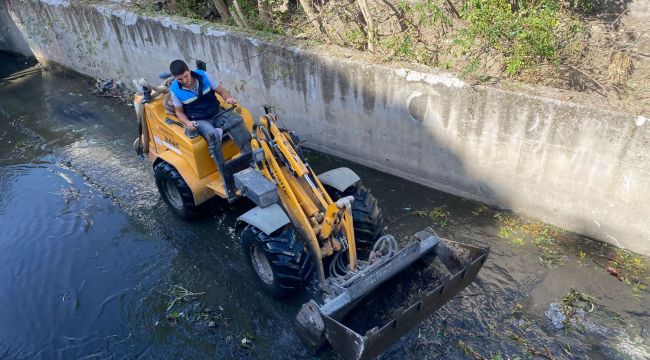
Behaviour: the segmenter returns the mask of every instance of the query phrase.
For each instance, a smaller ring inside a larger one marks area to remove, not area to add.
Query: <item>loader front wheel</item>
[[[326,187],[330,196],[335,201],[343,197],[352,195],[354,198],[352,205],[352,210],[355,238],[358,248],[371,248],[374,243],[383,233],[384,220],[382,210],[379,208],[377,199],[371,193],[369,189],[359,182],[342,192],[332,188]]]
[[[199,208],[195,205],[192,191],[179,173],[172,165],[162,160],[154,166],[154,173],[156,184],[163,200],[174,213],[177,216],[185,220],[191,220],[197,217],[200,213]]]
[[[269,235],[266,234],[259,229],[251,225],[247,225],[242,229],[241,240],[244,256],[255,276],[258,283],[265,292],[275,297],[286,297],[304,286],[311,274],[314,265],[304,244],[296,235],[291,226],[286,226]]]

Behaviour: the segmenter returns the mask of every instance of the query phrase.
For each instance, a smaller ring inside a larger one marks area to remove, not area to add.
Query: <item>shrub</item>
[[[507,0],[467,0],[462,8],[462,17],[467,23],[465,28],[461,29],[457,42],[462,47],[463,53],[478,56],[489,53],[490,49],[494,49],[505,57],[505,70],[507,74],[514,75],[533,65],[545,62],[556,62],[560,59],[561,50],[570,42],[574,40],[581,29],[576,19],[563,9],[558,0],[519,0],[512,4]]]

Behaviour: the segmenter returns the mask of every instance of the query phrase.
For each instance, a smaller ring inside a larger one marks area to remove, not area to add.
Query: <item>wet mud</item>
[[[310,295],[304,292],[289,300],[275,300],[258,291],[242,257],[234,220],[251,206],[244,200],[233,205],[215,204],[214,211],[199,222],[188,223],[175,218],[162,202],[155,187],[150,163],[137,157],[131,145],[138,133],[132,108],[111,99],[91,95],[95,81],[57,67],[0,82],[0,308],[3,314],[0,326],[0,358],[263,358],[274,359],[337,358],[331,350],[313,355],[299,343],[291,319]],[[432,225],[440,236],[463,243],[491,248],[490,256],[477,280],[428,320],[382,354],[383,359],[650,359],[650,313],[648,259],[573,234],[325,155],[308,150],[308,162],[319,172],[345,165],[357,172],[380,202],[387,218],[387,232],[399,239]],[[0,52],[0,79],[35,65],[27,59]],[[372,321],[385,321],[386,314]],[[360,323],[358,329],[373,325]]]

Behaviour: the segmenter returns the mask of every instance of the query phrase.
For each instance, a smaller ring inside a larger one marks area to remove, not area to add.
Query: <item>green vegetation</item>
[[[469,77],[485,66],[487,60],[495,55],[504,59],[503,69],[507,75],[514,76],[524,70],[546,62],[557,63],[584,28],[574,14],[593,10],[593,0],[469,0],[457,1],[435,0],[386,0],[368,8],[370,16],[365,15],[356,1],[300,2],[296,9],[291,9],[290,3],[277,1],[230,0],[223,3],[228,9],[222,17],[227,24],[283,35],[303,34],[308,38],[374,52],[387,60],[398,60],[457,69]],[[212,0],[171,0],[160,10],[173,14],[197,19],[214,7]],[[150,0],[143,0],[138,3],[145,12],[156,11]],[[211,13],[220,14],[214,8]],[[455,55],[450,59],[447,53]]]
[[[570,289],[569,293],[561,298],[561,306],[562,312],[566,315],[567,321],[580,309],[587,312],[592,312],[595,307],[595,303],[594,299],[590,294],[582,293],[574,289]]]
[[[599,15],[608,10],[595,0],[383,0],[372,2],[365,0],[290,1],[270,0],[167,0],[163,2],[151,0],[134,0],[135,5],[145,14],[163,13],[213,21],[255,32],[260,37],[278,35],[301,40],[305,46],[335,45],[364,52],[375,61],[416,63],[450,70],[475,83],[498,83],[502,78],[580,91],[594,91],[606,97],[617,97],[626,108],[646,108],[650,101],[642,95],[649,90],[643,73],[634,64],[640,53],[637,44],[644,31],[637,29],[625,29],[619,20],[620,30],[611,31],[611,22],[603,20]]]
[[[579,249],[576,254],[578,261],[581,265],[585,265],[587,256],[587,253],[585,252],[581,249]]]
[[[177,15],[197,19],[202,18],[202,9],[204,6],[204,0],[175,0]]]
[[[569,3],[570,7],[575,10],[578,11],[585,13],[590,13],[593,11],[595,4],[595,0],[570,0]]]
[[[438,228],[443,228],[447,226],[449,221],[449,212],[442,207],[437,207],[430,210],[426,210],[416,211],[415,214],[422,217],[427,217],[434,221],[434,226]]]
[[[562,50],[574,41],[578,40],[577,36],[582,32],[582,27],[579,21],[563,8],[559,0],[522,0],[516,1],[514,6],[509,0],[469,0],[464,3],[461,15],[463,19],[467,21],[467,26],[461,30],[457,40],[462,49],[462,53],[478,59],[483,53],[489,56],[495,51],[505,58],[505,72],[509,75],[515,75],[525,69],[546,62],[557,63],[562,55]],[[575,3],[584,3],[576,0]]]
[[[515,246],[523,246],[527,244],[531,244],[535,246],[539,252],[539,260],[542,265],[553,268],[558,267],[562,262],[564,255],[561,250],[560,238],[564,231],[538,221],[528,221],[522,218],[497,212],[494,216],[499,226],[498,235],[501,238],[510,240]]]
[[[394,223],[407,217],[412,216],[417,216],[425,218],[428,218],[433,221],[432,226],[438,229],[444,228],[449,225],[450,220],[449,219],[450,213],[446,210],[444,206],[436,207],[429,210],[423,210],[411,211],[407,213],[401,215],[388,221],[385,227],[386,228],[390,227]]]

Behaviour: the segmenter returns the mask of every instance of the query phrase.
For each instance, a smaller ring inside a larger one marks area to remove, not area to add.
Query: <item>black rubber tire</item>
[[[154,173],[156,184],[163,200],[174,214],[180,218],[189,221],[197,218],[202,213],[201,208],[195,204],[193,195],[191,190],[177,170],[170,164],[164,161],[161,161],[154,166]],[[176,189],[180,198],[174,199],[174,195],[170,193],[173,186]]]
[[[383,235],[384,218],[382,210],[378,205],[377,199],[371,194],[370,190],[359,181],[359,182],[342,192],[330,187],[325,187],[334,202],[345,196],[354,196],[354,200],[352,207],[353,222],[356,242],[359,249],[370,249],[377,239]]]
[[[314,267],[313,262],[304,243],[295,233],[291,225],[287,225],[270,235],[251,225],[247,224],[243,229],[241,235],[241,243],[244,256],[259,285],[265,292],[274,297],[285,297],[294,293],[305,286],[311,275]],[[256,247],[267,260],[273,275],[271,280],[264,281],[255,268],[253,254]]]

